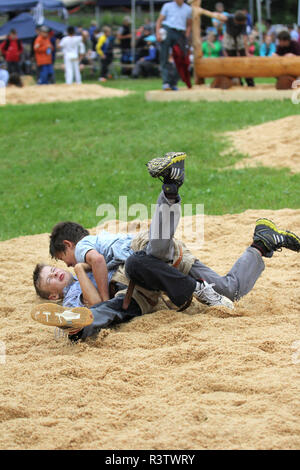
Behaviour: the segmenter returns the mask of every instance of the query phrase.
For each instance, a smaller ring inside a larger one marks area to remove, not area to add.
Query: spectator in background
[[[220,56],[222,52],[222,46],[221,42],[217,39],[215,33],[212,31],[210,31],[207,36],[206,40],[202,43],[203,56],[206,58],[213,57],[215,58]]]
[[[15,73],[20,74],[21,72],[20,61],[21,63],[21,56],[23,52],[23,47],[22,42],[18,38],[17,33],[15,29],[11,29],[9,34],[6,39],[1,45],[1,51],[6,61],[9,74]]]
[[[99,81],[103,82],[107,81],[107,76],[109,67],[113,60],[113,55],[114,37],[112,34],[112,29],[108,26],[103,26],[103,34],[99,36],[98,42],[96,48],[96,52],[99,54],[101,63],[101,70],[100,74]]]
[[[246,8],[245,8],[241,10],[246,16],[247,20],[246,26],[247,34],[251,35],[253,25],[252,18],[250,14]]]
[[[276,35],[276,29],[274,25],[272,24],[272,20],[270,19],[266,19],[265,21],[266,31],[266,35]]]
[[[273,41],[272,35],[265,35],[264,40],[260,47],[260,53],[259,55],[263,57],[269,57],[273,55],[276,51],[276,43],[274,42]]]
[[[97,28],[97,23],[94,19],[93,21],[91,21],[89,30],[88,33],[89,31],[90,40],[92,40],[94,32]]]
[[[82,40],[82,36],[75,35],[75,29],[73,26],[69,26],[67,30],[67,35],[60,41],[59,46],[62,50],[64,58],[65,72],[65,78],[66,84],[72,84],[75,76],[75,80],[77,84],[81,84],[81,75],[79,65],[80,61],[83,56],[85,52],[85,48]]]
[[[216,18],[212,18],[212,24],[214,28],[215,28],[217,32],[221,30],[222,30],[223,34],[223,36],[226,30],[226,26],[224,22]],[[226,12],[224,10],[224,4],[221,2],[217,2],[215,5],[215,10],[216,12],[221,14],[227,16],[230,14]]]
[[[123,20],[123,23],[121,27],[118,32],[117,37],[120,43],[121,53],[121,63],[122,63],[126,64],[131,63],[131,40],[132,36],[131,29],[131,20],[129,16],[125,16]]]
[[[174,0],[163,5],[158,19],[156,23],[156,35],[157,41],[161,44],[160,51],[160,61],[163,84],[163,90],[177,90],[177,84],[174,85],[174,81],[172,78],[173,85],[171,86],[170,82],[171,80],[168,73],[169,67],[169,56],[170,48],[179,48],[182,53],[180,61],[187,70],[187,74],[189,74],[188,68],[189,60],[189,56],[188,39],[191,32],[192,20],[192,8],[184,3],[184,0]],[[176,62],[177,71],[178,69],[178,63]],[[185,63],[185,58],[187,59]]]
[[[248,47],[249,53],[251,56],[259,56],[260,54],[260,48],[259,43],[257,40],[257,34],[253,31],[249,36],[249,43]]]
[[[9,75],[8,71],[3,67],[5,67],[5,63],[3,61],[2,63],[0,58],[0,89],[2,86],[2,88],[7,86],[9,79]]]
[[[49,28],[45,26],[41,26],[37,38],[35,39],[34,46],[35,58],[37,66],[39,69],[39,75],[38,84],[49,84],[49,82],[54,73],[52,63],[52,53],[53,47],[50,40],[49,35]]]
[[[299,39],[299,35],[298,32],[294,27],[293,25],[288,25],[287,28],[288,28],[288,32],[289,32],[291,40],[296,41],[300,40]]]
[[[145,38],[146,44],[148,48],[148,54],[140,58],[136,63],[132,72],[132,78],[139,78],[139,76],[147,77],[152,76],[159,76],[158,69],[158,52],[156,46],[155,47],[156,38],[153,34]]]
[[[212,18],[216,18],[222,21],[226,22],[226,32],[224,38],[223,46],[225,50],[225,55],[232,57],[241,56],[250,56],[248,42],[248,37],[246,27],[247,20],[246,16],[243,12],[239,10],[232,14],[226,16],[217,12],[211,12],[202,8],[198,8],[199,12],[204,15]],[[247,86],[255,86],[253,78],[246,78]]]
[[[278,34],[278,44],[276,49],[276,53],[272,55],[285,56],[299,56],[300,54],[300,43],[293,40],[292,41],[290,35],[286,30],[282,31]]]

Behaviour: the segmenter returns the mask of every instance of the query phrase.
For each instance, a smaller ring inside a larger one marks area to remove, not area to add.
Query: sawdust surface
[[[6,96],[5,98],[6,104],[30,104],[56,102],[66,102],[82,100],[93,100],[103,98],[125,97],[131,92],[102,86],[95,84],[83,84],[77,85],[55,84],[53,85],[42,85],[25,86],[21,88],[10,86],[6,88]]]
[[[31,280],[33,268],[38,261],[48,261],[48,234],[11,239],[0,243],[0,347],[0,449],[298,449],[300,444],[300,321],[299,254],[286,250],[266,260],[266,268],[252,292],[238,303],[231,314],[221,309],[209,309],[196,302],[186,311],[180,313],[163,306],[157,312],[136,318],[130,322],[101,332],[97,338],[73,346],[54,340],[53,329],[34,322],[30,316],[31,307],[40,301],[35,295]],[[277,211],[247,211],[239,215],[205,216],[205,241],[202,247],[193,231],[194,217],[185,219],[184,240],[200,259],[221,274],[225,274],[251,241],[255,219],[259,216],[267,216],[283,227],[300,234],[300,210],[285,209]],[[132,222],[128,229],[135,229]],[[124,222],[120,228],[125,231]]]
[[[296,115],[250,127],[237,131],[225,133],[225,135],[230,138],[233,144],[232,151],[239,152],[249,156],[237,162],[234,166],[237,169],[242,168],[262,166],[283,168],[284,167],[289,168],[291,172],[296,173],[300,172],[300,150],[299,146],[300,132],[300,115]]]

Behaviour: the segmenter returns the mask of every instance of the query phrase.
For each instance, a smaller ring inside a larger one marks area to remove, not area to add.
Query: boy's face
[[[64,252],[59,252],[55,254],[55,257],[60,260],[64,262],[69,267],[74,267],[77,263],[75,256],[75,245],[71,242],[64,240],[65,250]]]
[[[71,282],[73,277],[71,273],[60,268],[52,266],[47,265],[42,268],[40,275],[39,281],[39,285],[40,289],[49,294],[49,299],[53,300],[57,300],[63,296],[63,289]]]

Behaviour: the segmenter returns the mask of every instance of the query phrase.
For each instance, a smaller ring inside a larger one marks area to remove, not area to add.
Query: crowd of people
[[[64,36],[56,34],[46,26],[37,27],[29,52],[17,35],[16,31],[12,29],[6,39],[0,43],[0,79],[5,85],[11,83],[22,86],[20,75],[34,71],[36,75],[37,83],[41,85],[55,83],[55,65],[57,50],[63,57],[66,84],[81,83],[81,70],[88,66],[95,77],[98,73],[98,80],[103,82],[112,77],[111,66],[115,59],[120,61],[120,75],[127,75],[133,78],[155,76],[162,76],[163,90],[177,90],[177,83],[180,77],[190,89],[191,83],[190,77],[193,65],[193,52],[191,35],[192,9],[184,0],[174,0],[164,4],[154,25],[148,20],[134,32],[132,28],[130,16],[125,16],[121,26],[116,29],[111,25],[105,25],[100,29],[95,21],[92,21],[89,29],[68,27]],[[202,49],[204,58],[213,58],[225,56],[257,56],[268,57],[276,55],[300,55],[300,27],[275,25],[268,19],[261,24],[255,23],[246,9],[233,12],[226,11],[224,4],[217,2],[213,13],[200,7],[199,14],[210,19],[211,24],[202,29]],[[254,80],[247,79],[247,85],[254,86]],[[132,48],[133,41],[136,46]]]

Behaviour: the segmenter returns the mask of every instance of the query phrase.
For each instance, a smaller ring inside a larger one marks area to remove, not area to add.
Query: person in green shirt
[[[203,57],[208,58],[213,57],[211,58],[216,58],[221,56],[222,49],[222,45],[220,41],[219,40],[218,41],[214,32],[209,32],[205,41],[202,43]]]

